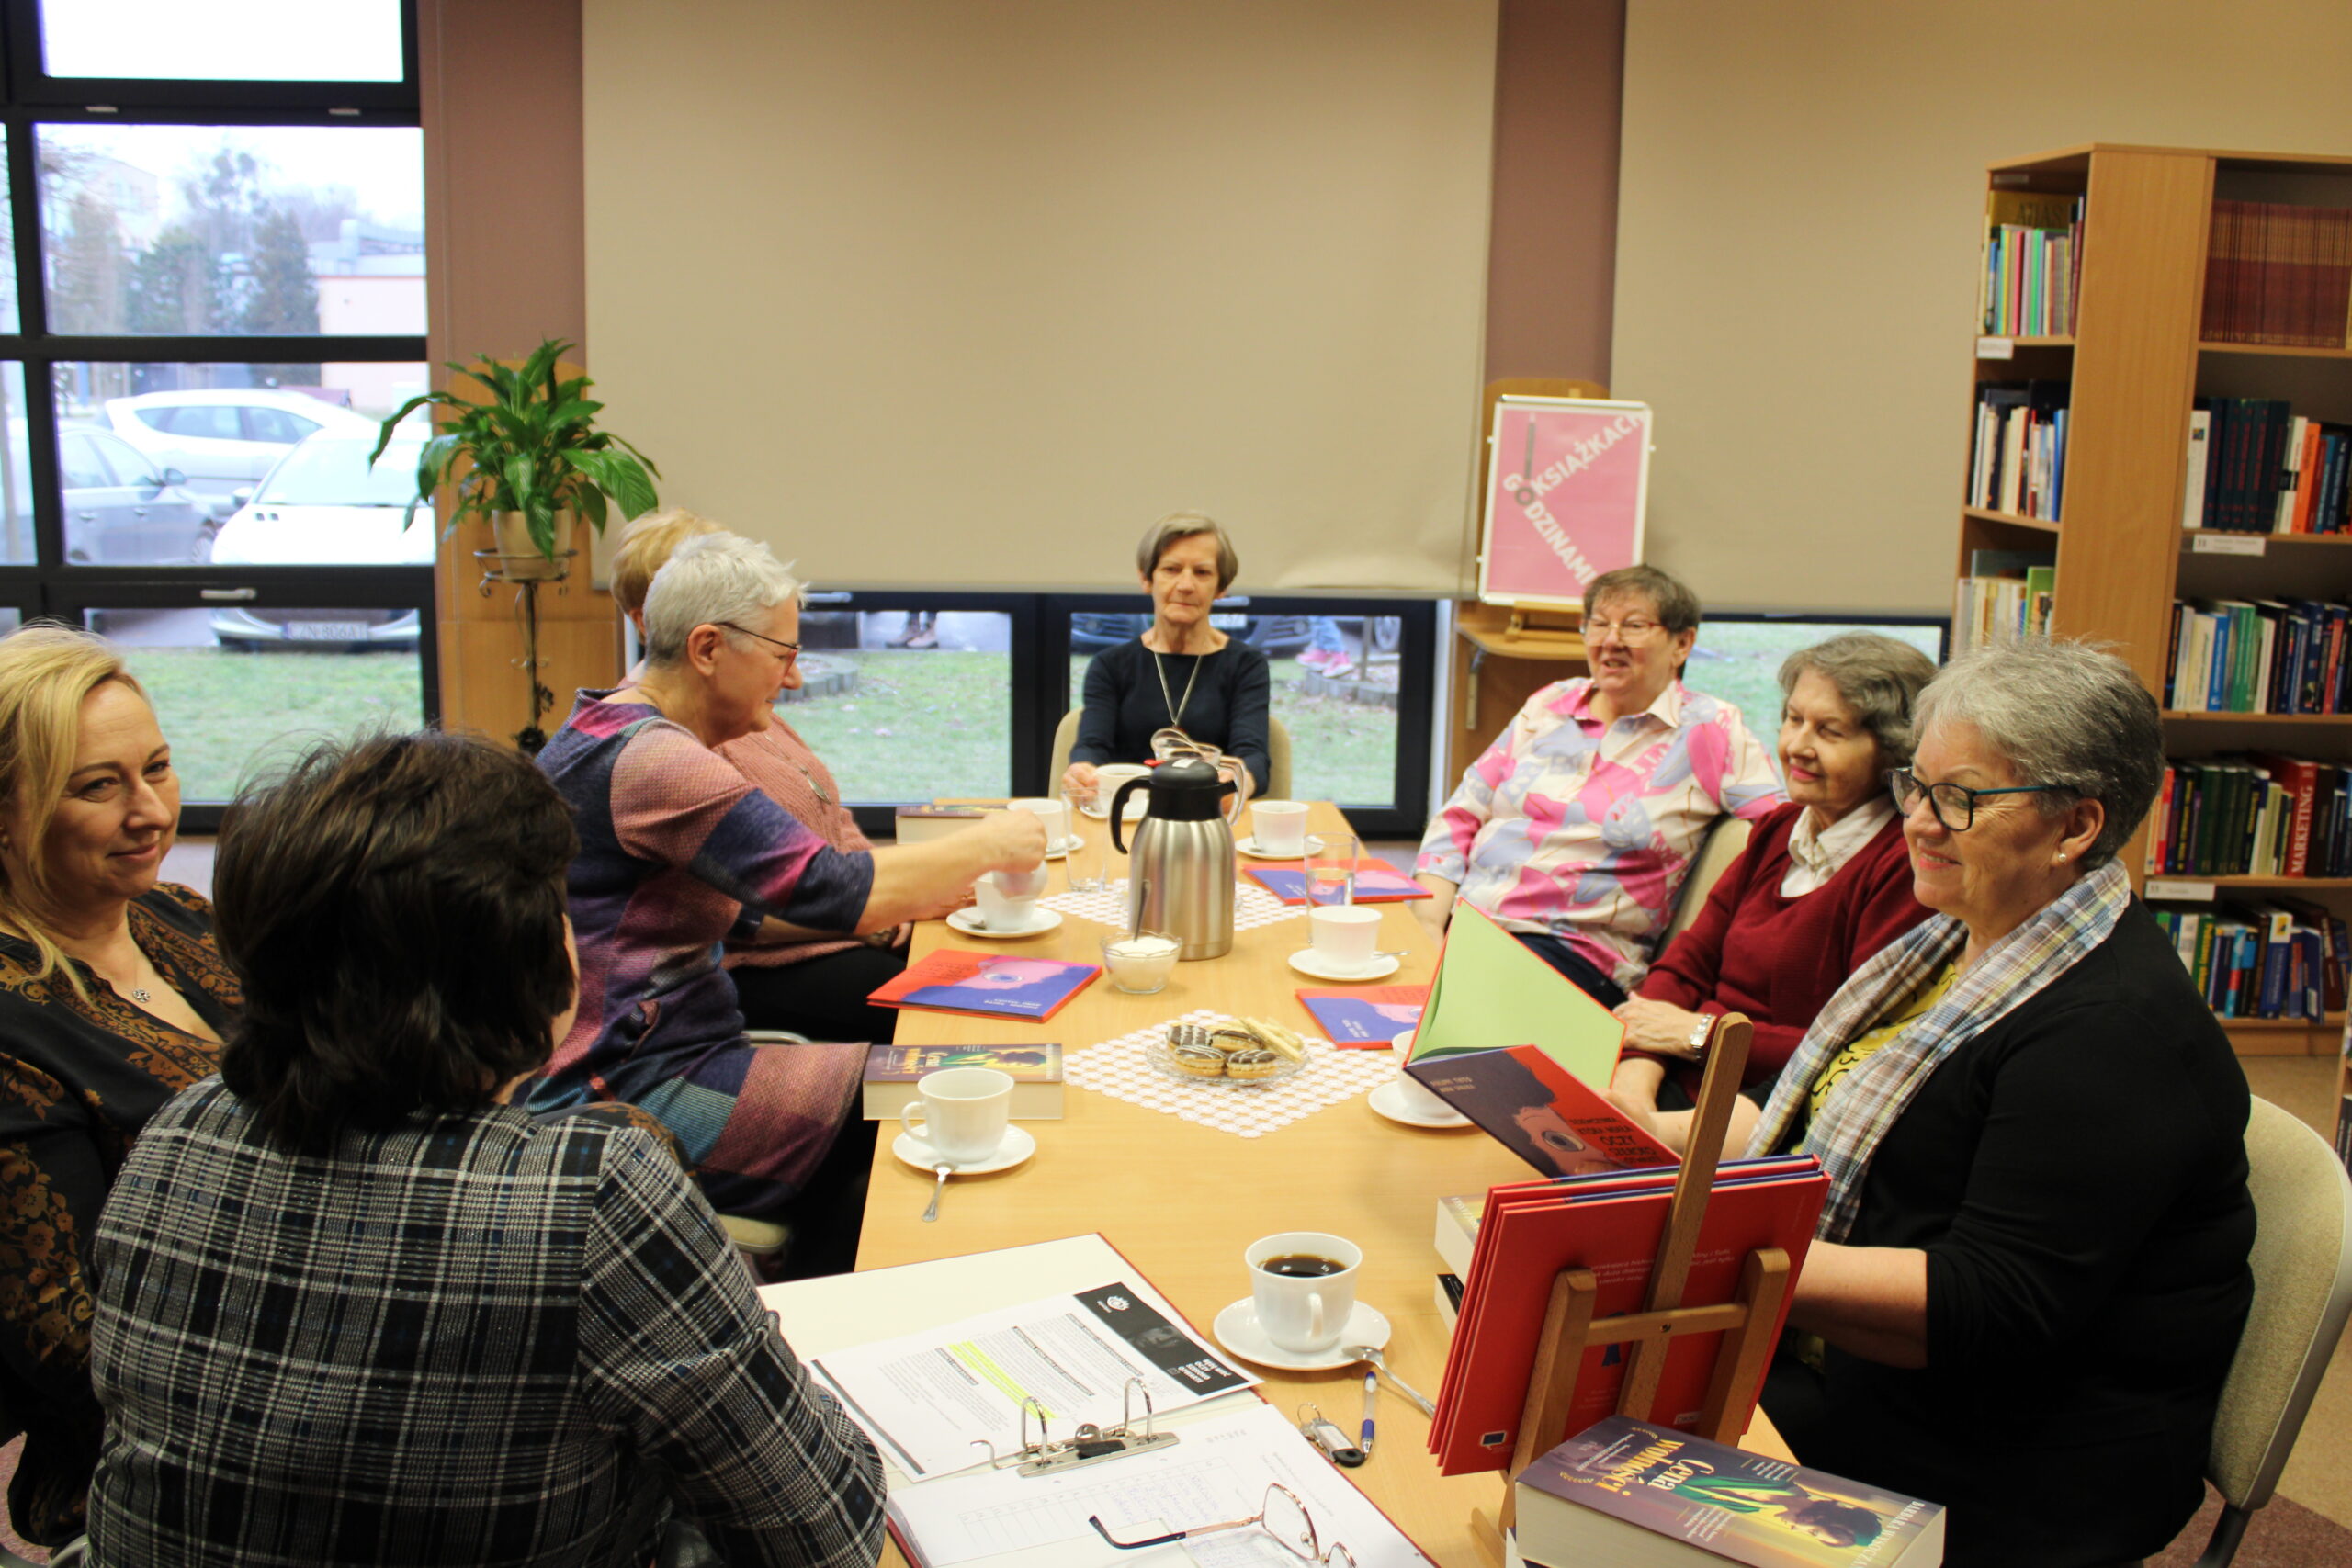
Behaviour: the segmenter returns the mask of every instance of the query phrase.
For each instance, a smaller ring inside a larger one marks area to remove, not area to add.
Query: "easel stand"
[[[1616,1412],[1638,1419],[1648,1419],[1666,1359],[1677,1335],[1723,1334],[1697,1430],[1699,1437],[1735,1446],[1745,1428],[1745,1412],[1736,1417],[1732,1407],[1739,1392],[1752,1386],[1772,1351],[1771,1329],[1789,1283],[1789,1258],[1779,1248],[1755,1249],[1746,1259],[1736,1299],[1716,1306],[1684,1308],[1681,1301],[1751,1041],[1752,1026],[1744,1015],[1730,1012],[1715,1018],[1690,1142],[1674,1190],[1643,1311],[1595,1318],[1597,1282],[1589,1269],[1563,1269],[1555,1280],[1498,1510],[1472,1510],[1472,1534],[1495,1563],[1506,1562],[1505,1535],[1514,1526],[1516,1477],[1536,1458],[1573,1434],[1566,1430],[1585,1352],[1593,1345],[1630,1345]]]

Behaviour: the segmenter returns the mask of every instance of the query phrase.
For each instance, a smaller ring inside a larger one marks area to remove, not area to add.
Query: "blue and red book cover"
[[[1382,1049],[1419,1023],[1429,992],[1427,985],[1301,988],[1295,994],[1327,1040],[1340,1048]]]
[[[1940,1562],[1945,1511],[1939,1505],[1623,1416],[1611,1415],[1537,1459],[1519,1476],[1518,1545],[1525,1562],[1548,1568],[1630,1558],[1637,1546],[1673,1540],[1749,1568],[1903,1568]]]
[[[1384,861],[1367,858],[1357,861],[1351,900],[1360,904],[1406,901],[1431,897],[1430,890],[1414,882]],[[1244,873],[1286,905],[1333,904],[1340,902],[1338,892],[1309,897],[1304,863],[1263,863],[1247,867]]]
[[[1044,1021],[1102,973],[1100,964],[941,949],[910,964],[904,972],[869,995],[868,1000],[878,1006],[918,1009]]]
[[[1466,1053],[1409,1062],[1405,1070],[1543,1174],[1560,1178],[1609,1170],[1679,1165],[1679,1157],[1534,1045]]]

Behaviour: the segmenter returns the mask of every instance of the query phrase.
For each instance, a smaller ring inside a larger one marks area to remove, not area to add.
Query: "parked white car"
[[[378,425],[345,409],[302,393],[266,389],[232,389],[157,392],[108,400],[102,410],[106,426],[149,456],[158,467],[176,468],[187,477],[187,487],[202,494],[224,497],[254,484],[293,446],[319,431],[373,435]]]
[[[251,497],[224,525],[213,546],[212,561],[219,565],[430,566],[435,559],[437,523],[430,504],[420,505],[405,528],[401,517],[416,490],[416,468],[425,433],[420,425],[416,439],[395,439],[371,468],[368,459],[378,437],[375,426],[359,437],[322,430],[297,446],[265,477]],[[394,609],[295,609],[253,606],[216,609],[209,623],[221,646],[241,649],[280,643],[319,648],[415,647],[421,627],[415,612]]]

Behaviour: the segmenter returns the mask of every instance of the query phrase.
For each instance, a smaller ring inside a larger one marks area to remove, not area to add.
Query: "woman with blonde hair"
[[[26,1540],[56,1546],[79,1534],[103,1423],[88,1379],[92,1297],[85,1248],[112,1181],[146,1121],[182,1089],[216,1070],[220,1036],[239,1002],[239,988],[214,943],[209,905],[191,889],[158,883],[160,864],[174,842],[181,799],[170,753],[143,690],[107,642],[60,626],[31,626],[0,639],[0,1400],[28,1431],[8,1498],[15,1528]]]

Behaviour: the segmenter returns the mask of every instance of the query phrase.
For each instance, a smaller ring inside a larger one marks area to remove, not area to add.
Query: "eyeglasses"
[[[801,649],[799,643],[773,638],[729,622],[720,622],[715,624],[784,650],[780,662],[788,670],[795,662]]]
[[[1977,800],[1988,796],[2064,790],[2065,786],[2052,784],[1982,789],[1973,789],[1952,783],[1924,784],[1906,769],[1889,770],[1887,779],[1899,812],[1907,816],[1923,795],[1929,800],[1931,812],[1942,826],[1952,832],[1964,831],[1973,825]]]
[[[1090,1516],[1089,1522],[1108,1544],[1120,1551],[1136,1550],[1232,1529],[1259,1526],[1301,1561],[1320,1565],[1344,1564],[1346,1568],[1360,1568],[1351,1549],[1336,1541],[1328,1548],[1321,1547],[1315,1523],[1305,1504],[1288,1488],[1277,1483],[1268,1486],[1260,1513],[1240,1519],[1213,1523],[1136,1541],[1122,1541],[1112,1535],[1098,1516]]]
[[[1583,636],[1588,642],[1598,640],[1613,633],[1621,641],[1630,644],[1642,642],[1665,629],[1660,622],[1640,617],[1630,617],[1623,621],[1588,620],[1583,625]]]

